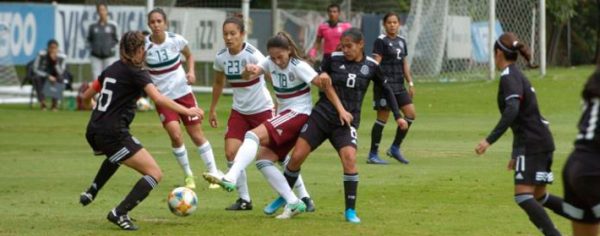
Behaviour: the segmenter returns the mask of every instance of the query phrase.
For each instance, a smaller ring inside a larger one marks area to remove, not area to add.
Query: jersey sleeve
[[[323,57],[323,59],[319,68],[319,71],[317,72],[321,73],[325,72],[331,75],[331,65],[332,57]]]
[[[299,63],[295,66],[294,67],[294,72],[297,78],[299,78],[303,81],[308,84],[310,84],[314,78],[318,75],[316,71],[309,65],[305,62],[298,59]]]
[[[408,56],[408,46],[406,40],[403,38],[401,38],[401,42],[403,43],[402,52],[403,52],[402,54],[402,58],[404,58]]]
[[[182,36],[178,34],[175,34],[174,41],[178,50],[178,51],[182,51],[188,44],[188,41]]]
[[[383,39],[377,38],[374,43],[373,48],[372,54],[376,54],[380,56],[383,57],[384,53],[384,49],[385,43],[384,45]]]
[[[267,57],[265,59],[256,64],[257,65],[263,70],[265,74],[268,73],[270,73],[270,69],[271,71],[269,64],[270,66],[270,59],[271,58]]]
[[[324,34],[325,27],[324,29],[323,24],[321,24],[318,26],[317,33],[317,37],[319,38],[323,38]]]
[[[252,54],[252,57],[250,62],[254,64],[257,64],[265,60],[266,59],[264,55],[257,49],[256,48]]]
[[[502,92],[502,97],[504,98],[505,102],[513,98],[521,99],[524,92],[524,89],[522,85],[517,78],[515,78],[509,74],[501,77],[500,82],[500,88]]]
[[[134,84],[138,87],[143,89],[146,85],[152,83],[151,77],[149,71],[147,70],[136,70],[134,73]]]
[[[215,71],[222,72],[224,71],[224,69],[223,65],[222,60],[219,56],[218,54],[215,58],[214,62],[213,63],[213,68]]]

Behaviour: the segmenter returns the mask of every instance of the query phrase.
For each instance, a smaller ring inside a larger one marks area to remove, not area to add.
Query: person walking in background
[[[373,52],[373,58],[380,63],[381,69],[388,79],[387,82],[393,90],[395,98],[410,128],[416,116],[414,106],[411,102],[414,95],[414,85],[410,71],[410,67],[406,58],[408,54],[406,40],[397,34],[400,27],[400,17],[395,13],[387,13],[383,18],[383,25],[385,29],[385,34],[380,35],[374,43]],[[377,113],[377,119],[373,125],[371,133],[371,146],[367,161],[370,164],[387,164],[387,161],[381,159],[378,154],[378,150],[382,135],[383,129],[388,119],[390,111],[389,107],[389,103],[383,95],[383,88],[376,84],[373,88],[373,106]],[[393,142],[386,154],[404,164],[410,163],[402,154],[400,150],[400,145],[408,133],[408,129],[403,130],[397,127]],[[408,91],[405,86],[405,80],[408,85]]]
[[[339,20],[340,12],[340,6],[337,4],[330,4],[327,8],[328,20],[322,23],[318,26],[317,33],[317,37],[313,47],[308,51],[309,60],[313,62],[315,61],[318,53],[322,48],[323,59],[330,57],[332,52],[336,51],[336,49],[340,42],[340,38],[343,32],[352,27],[352,25],[348,22],[342,22]]]
[[[227,125],[225,137],[225,153],[228,163],[228,167],[232,166],[237,153],[245,138],[245,134],[269,119],[273,116],[274,105],[263,76],[253,77],[248,80],[241,78],[247,64],[257,64],[265,59],[264,55],[254,46],[244,41],[245,27],[241,18],[231,17],[225,20],[222,27],[224,40],[226,47],[218,51],[214,61],[213,68],[215,72],[209,118],[210,125],[214,128],[218,127],[216,107],[227,80],[233,89],[233,102]],[[225,210],[252,210],[252,204],[248,188],[246,170],[242,169],[235,181],[239,197],[232,205]]]
[[[497,39],[494,45],[494,51],[496,67],[501,71],[497,101],[499,110],[501,114],[501,118],[490,134],[479,142],[475,149],[476,154],[481,155],[495,142],[500,138],[509,127],[513,132],[513,146],[511,158],[508,164],[508,170],[514,170],[514,198],[516,202],[527,214],[531,222],[545,235],[561,235],[543,208],[545,206],[555,211],[562,211],[561,205],[562,199],[546,193],[546,185],[553,182],[553,176],[551,168],[555,147],[552,135],[548,126],[550,124],[542,116],[539,109],[535,91],[530,82],[519,69],[516,64],[519,54],[528,62],[531,68],[535,67],[531,62],[531,53],[524,43],[512,32],[506,32]]]
[[[198,106],[190,85],[196,82],[194,66],[195,61],[188,46],[188,41],[180,35],[166,31],[168,26],[167,14],[161,9],[157,8],[148,13],[148,26],[151,30],[151,34],[145,37],[146,56],[145,61],[153,81],[161,93],[185,107],[190,108]],[[180,122],[184,125],[187,132],[195,146],[197,151],[205,165],[208,173],[216,173],[217,169],[211,145],[202,131],[200,118],[182,115],[157,103],[156,110],[165,130],[168,134],[171,142],[172,152],[184,172],[185,186],[192,189],[196,187],[194,176],[189,163],[188,154],[184,142]],[[188,72],[184,70],[181,60],[182,54],[185,59]],[[214,188],[219,188],[215,184]]]
[[[90,25],[88,29],[87,39],[88,45],[91,51],[90,54],[90,59],[93,79],[96,79],[105,68],[116,60],[116,48],[118,41],[117,27],[116,23],[108,20],[108,8],[105,1],[100,1],[96,4],[96,8],[98,16],[98,21]]]
[[[64,88],[64,78],[66,67],[66,54],[59,53],[58,42],[54,39],[50,39],[47,44],[47,49],[40,51],[34,62],[33,67],[34,75],[32,79],[32,83],[37,95],[38,101],[42,110],[46,110],[47,108],[45,100],[46,98],[44,91],[53,91],[53,94],[49,94],[52,98],[51,111],[57,111],[58,100],[62,97],[62,92]],[[50,87],[47,89],[43,89],[46,87]]]

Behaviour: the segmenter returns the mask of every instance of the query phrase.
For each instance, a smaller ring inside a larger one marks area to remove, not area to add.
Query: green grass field
[[[238,195],[218,190],[208,190],[205,181],[198,179],[199,208],[193,215],[183,218],[172,215],[166,206],[166,197],[169,191],[183,182],[182,172],[170,152],[169,141],[154,112],[139,113],[132,125],[132,132],[154,156],[164,172],[164,179],[145,201],[131,213],[141,228],[136,234],[149,235],[539,235],[537,231],[513,200],[513,174],[506,170],[512,138],[509,130],[483,157],[477,157],[473,150],[478,141],[487,135],[500,117],[495,104],[498,80],[454,83],[417,83],[415,103],[418,116],[403,146],[404,153],[411,161],[411,165],[402,165],[396,162],[386,166],[366,165],[365,160],[370,143],[370,131],[375,115],[371,108],[370,91],[365,99],[359,136],[359,151],[358,162],[360,177],[357,210],[363,222],[357,226],[346,223],[343,217],[343,194],[341,165],[333,148],[326,142],[311,155],[303,167],[302,173],[318,211],[300,215],[295,219],[283,221],[264,215],[261,210],[276,195],[253,165],[248,168],[250,189],[255,209],[247,212],[228,212],[223,209],[236,199]],[[0,110],[0,220],[0,235],[103,235],[124,233],[105,219],[109,210],[119,202],[140,176],[130,168],[121,168],[102,190],[94,203],[82,208],[78,202],[79,193],[88,187],[103,158],[93,156],[84,137],[85,127],[89,117],[89,112],[44,112],[21,105],[1,105]],[[561,168],[571,148],[580,111],[580,92],[585,80],[592,72],[592,66],[566,69],[550,69],[545,79],[535,75],[529,76],[536,89],[542,112],[550,122],[556,145],[554,171],[556,180],[549,190],[562,197]],[[223,147],[224,126],[230,107],[232,97],[222,97],[219,109],[220,127],[214,130],[204,123],[205,132],[212,144],[220,169],[226,168]],[[205,168],[187,136],[186,141],[193,170],[199,176]],[[570,222],[549,212],[559,229],[566,235],[570,234]],[[395,126],[387,124],[382,147],[386,147],[391,143]],[[207,108],[211,95],[202,94],[197,96],[200,105]]]

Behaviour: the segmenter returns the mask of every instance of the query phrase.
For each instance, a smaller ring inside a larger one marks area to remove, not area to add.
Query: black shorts
[[[389,103],[386,98],[381,91],[377,93],[374,93],[373,102],[373,109],[376,110],[383,110],[385,109],[390,110]],[[394,95],[398,104],[399,108],[401,108],[406,105],[411,104],[412,104],[412,100],[406,90],[405,90],[400,93]]]
[[[327,138],[334,148],[339,152],[340,149],[347,146],[357,147],[357,133],[355,128],[347,125],[343,126],[330,122],[317,112],[313,111],[310,116],[306,124],[305,123],[300,132],[300,137],[307,141],[311,147],[311,151],[316,150]]]
[[[570,219],[585,223],[600,223],[600,152],[592,152],[575,149],[568,159],[563,169],[564,200],[563,209]]]
[[[107,134],[99,134],[87,132],[86,134],[86,138],[89,144],[92,148],[95,155],[106,155],[106,158],[111,162],[117,164],[126,160],[143,148],[143,147],[139,141],[129,133]]]
[[[517,155],[515,159],[516,159],[514,176],[514,181],[515,185],[523,184],[528,185],[542,185],[551,184],[554,179],[551,169],[553,157],[553,152],[541,152],[543,153],[538,153],[522,155]]]

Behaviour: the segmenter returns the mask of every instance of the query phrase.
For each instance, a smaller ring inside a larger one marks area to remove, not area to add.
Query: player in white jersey
[[[270,57],[256,65],[247,63],[243,78],[248,79],[263,74],[270,75],[278,106],[277,115],[253,129],[247,132],[243,143],[234,159],[234,164],[226,175],[206,173],[203,175],[207,181],[221,185],[226,191],[233,191],[236,186],[236,181],[241,171],[247,167],[258,153],[256,165],[271,185],[282,196],[264,209],[265,214],[272,214],[287,201],[288,205],[281,218],[288,218],[292,211],[296,214],[303,211],[314,211],[314,206],[300,178],[296,183],[295,187],[299,191],[300,199],[293,194],[288,194],[284,190],[287,184],[283,175],[274,165],[274,161],[284,161],[287,154],[293,148],[302,127],[307,121],[312,109],[312,100],[310,87],[311,83],[326,91],[327,96],[338,100],[331,86],[331,80],[327,77],[320,77],[309,64],[299,59],[298,51],[294,43],[286,33],[280,32],[266,43]]]
[[[146,63],[153,82],[162,94],[186,107],[198,107],[190,85],[195,82],[194,60],[186,40],[180,35],[172,33],[166,31],[167,25],[167,17],[163,9],[157,8],[148,13],[148,25],[152,32],[146,38],[145,46],[146,50]],[[156,108],[161,121],[170,138],[173,153],[185,174],[185,186],[194,189],[195,185],[193,173],[190,166],[179,122],[183,123],[189,136],[197,147],[197,151],[204,163],[208,172],[216,173],[217,169],[211,145],[205,137],[201,128],[201,118],[180,115],[172,110],[157,104]],[[182,66],[181,55],[185,57],[188,69],[187,75]]]
[[[265,84],[263,76],[254,77],[249,80],[242,80],[242,73],[246,64],[256,64],[265,58],[255,47],[244,41],[245,34],[243,21],[236,17],[225,19],[223,26],[223,38],[227,47],[217,53],[213,66],[215,73],[209,117],[210,124],[214,128],[218,126],[217,119],[216,107],[225,83],[227,80],[233,89],[233,103],[228,122],[225,137],[225,153],[229,166],[233,164],[234,157],[242,143],[246,132],[256,127],[273,116],[273,102]],[[245,170],[241,170],[240,176],[237,180],[239,197],[235,203],[225,210],[251,210],[252,206],[247,184]]]

